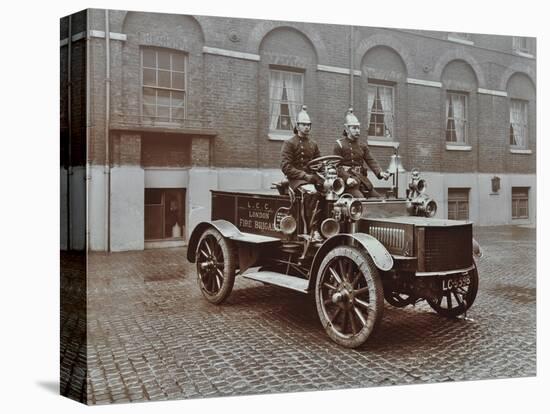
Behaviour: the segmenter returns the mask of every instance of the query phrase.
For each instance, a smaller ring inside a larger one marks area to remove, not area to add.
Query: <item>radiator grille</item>
[[[425,234],[424,259],[425,267],[425,271],[442,271],[466,268],[472,264],[472,228],[470,224],[463,226],[441,227],[425,227]]]
[[[396,228],[374,225],[369,226],[369,233],[383,244],[387,248],[404,249],[405,245],[405,230],[401,228]]]

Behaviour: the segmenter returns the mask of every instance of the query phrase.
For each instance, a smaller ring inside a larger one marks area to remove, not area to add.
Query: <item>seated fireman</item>
[[[358,198],[367,197],[380,197],[379,193],[375,191],[372,183],[367,176],[368,171],[364,164],[365,162],[379,179],[388,179],[390,174],[382,170],[375,158],[371,155],[367,144],[359,142],[360,134],[360,124],[357,118],[353,113],[353,108],[350,108],[345,117],[343,137],[337,140],[333,151],[334,154],[343,157],[343,160],[339,170],[339,174],[346,184],[346,192],[347,192]]]
[[[313,232],[313,239],[317,240],[322,239],[317,229],[319,229],[320,214],[313,215],[317,201],[321,202],[322,198],[316,188],[316,185],[323,185],[323,180],[318,175],[307,169],[307,165],[311,160],[320,156],[320,152],[316,142],[309,138],[311,127],[311,121],[307,112],[307,107],[303,105],[301,111],[297,114],[296,125],[294,128],[294,136],[285,141],[282,147],[281,156],[281,167],[282,171],[289,180],[289,185],[292,189],[300,192],[303,198],[306,222],[311,226],[309,233]]]

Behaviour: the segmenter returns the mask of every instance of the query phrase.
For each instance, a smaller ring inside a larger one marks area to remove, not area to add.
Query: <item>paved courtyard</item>
[[[233,293],[223,305],[215,306],[203,299],[197,286],[194,265],[187,263],[185,248],[89,255],[87,335],[88,368],[87,397],[90,404],[221,396],[375,386],[384,385],[532,376],[536,374],[536,313],[535,230],[512,226],[476,228],[475,235],[486,253],[479,263],[480,283],[477,299],[468,315],[471,320],[450,320],[440,317],[425,304],[398,309],[386,304],[382,323],[363,348],[356,350],[345,349],[330,341],[318,321],[313,298],[237,277]]]

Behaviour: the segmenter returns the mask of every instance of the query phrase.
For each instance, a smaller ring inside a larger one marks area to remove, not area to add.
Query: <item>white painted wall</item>
[[[71,248],[75,250],[84,250],[86,247],[86,167],[82,166],[83,167],[73,167],[72,170],[70,195],[71,199],[70,205],[71,211]]]
[[[144,248],[144,188],[186,188],[186,235],[187,240],[197,224],[203,221],[209,221],[211,216],[211,190],[250,190],[270,188],[272,182],[280,181],[284,175],[277,169],[263,169],[205,168],[201,167],[187,168],[149,168],[145,170],[139,167],[119,167],[111,169],[111,251],[132,250],[140,250]],[[470,218],[476,225],[491,225],[536,223],[536,178],[534,174],[497,174],[501,179],[501,189],[498,194],[491,194],[491,178],[496,174],[445,174],[429,172],[421,172],[421,177],[428,181],[427,193],[434,198],[438,205],[437,218],[447,218],[448,189],[455,187],[470,187]],[[95,250],[105,250],[104,235],[104,195],[105,175],[103,167],[92,167],[88,202],[90,230],[90,249]],[[511,186],[530,187],[530,219],[520,221],[511,219]],[[410,173],[410,171],[399,176],[400,195],[404,196]],[[372,178],[374,186],[388,187],[389,182]],[[65,190],[63,186],[65,171],[60,171],[62,198]],[[84,179],[81,173],[77,179]],[[62,218],[64,213],[62,204]]]
[[[143,250],[144,246],[144,172],[143,168],[135,166],[123,166],[111,168],[111,222],[110,231],[111,251]]]
[[[272,188],[271,187],[273,182],[280,182],[284,177],[284,175],[280,169],[263,169],[265,170],[261,170],[262,174],[262,179],[261,188],[266,189]]]
[[[105,195],[106,175],[104,166],[89,166],[89,171],[90,179],[88,189],[88,213],[89,249],[93,251],[106,251],[105,223],[106,219],[105,214]]]
[[[187,188],[189,181],[189,168],[147,168],[144,170],[145,184],[145,188]]]
[[[214,170],[218,173],[218,188],[224,190],[237,190],[260,189],[263,185],[263,174],[262,170],[252,169],[240,169],[236,168],[234,169],[218,169]]]
[[[189,239],[192,231],[201,221],[209,221],[211,217],[211,195],[210,191],[214,189],[218,189],[218,179],[220,170],[205,168],[192,168],[189,172],[189,182],[187,192],[187,203],[186,210],[187,214],[186,223],[186,238]]]

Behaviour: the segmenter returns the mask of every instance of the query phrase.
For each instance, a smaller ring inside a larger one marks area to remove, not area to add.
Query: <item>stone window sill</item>
[[[523,154],[527,155],[532,154],[532,150],[528,149],[517,149],[511,148],[510,151],[510,153],[515,154]]]
[[[398,148],[400,144],[396,141],[390,140],[384,140],[369,138],[367,142],[369,146],[378,147],[387,147]]]
[[[277,132],[269,132],[268,135],[269,140],[278,141],[285,141],[293,136],[294,135],[290,132],[291,133]]]
[[[446,145],[446,149],[450,151],[470,151],[472,150],[472,146],[471,145],[459,144],[453,144],[447,143]]]

